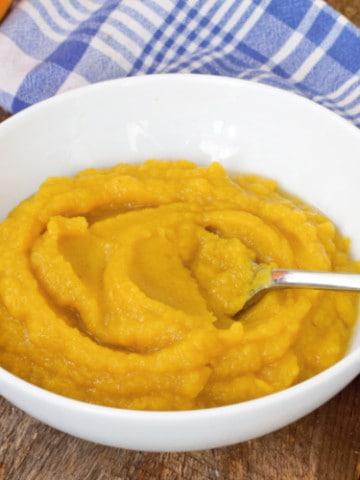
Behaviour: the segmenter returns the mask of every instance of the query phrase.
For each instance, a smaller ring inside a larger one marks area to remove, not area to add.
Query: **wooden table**
[[[4,399],[0,399],[0,480],[203,480],[360,480],[360,376],[334,398],[316,411],[286,428],[258,439],[229,447],[198,452],[182,453],[145,453],[105,447],[71,437],[42,424],[14,407]],[[360,25],[360,0],[328,0],[332,5]],[[0,109],[0,122],[8,115]]]

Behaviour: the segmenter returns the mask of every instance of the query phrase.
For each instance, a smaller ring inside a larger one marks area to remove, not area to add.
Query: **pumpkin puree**
[[[48,178],[35,195],[21,203],[0,226],[0,364],[13,373],[37,385],[72,398],[115,407],[154,410],[191,409],[223,405],[255,398],[286,388],[327,368],[344,355],[357,315],[357,296],[351,293],[307,290],[285,290],[270,292],[257,304],[234,319],[244,303],[254,277],[253,262],[284,268],[343,271],[358,271],[360,266],[348,257],[349,243],[321,213],[294,197],[283,193],[274,181],[251,175],[229,176],[218,163],[202,168],[186,161],[166,162],[153,160],[140,165],[120,164],[108,169],[90,169],[71,177]]]

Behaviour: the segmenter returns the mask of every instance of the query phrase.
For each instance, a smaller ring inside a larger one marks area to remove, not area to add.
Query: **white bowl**
[[[276,178],[285,187],[318,207],[337,223],[343,233],[353,238],[353,254],[360,259],[360,220],[356,206],[360,205],[359,171],[360,131],[334,114],[299,96],[267,86],[233,79],[192,75],[161,75],[122,79],[98,84],[67,93],[41,103],[14,116],[0,125],[0,189],[1,195],[0,220],[23,198],[32,193],[45,178],[51,175],[71,174],[88,166],[106,166],[121,161],[136,162],[151,158],[177,159],[184,158],[203,164],[218,160],[228,169],[254,172]],[[196,411],[168,412],[131,411],[92,405],[62,397],[32,385],[0,368],[0,393],[14,404],[38,419],[60,430],[85,439],[111,446],[150,451],[182,451],[219,447],[251,439],[280,428],[312,411],[346,386],[360,371],[360,321],[358,323],[349,352],[343,360],[315,377],[281,392],[255,400],[229,406]]]

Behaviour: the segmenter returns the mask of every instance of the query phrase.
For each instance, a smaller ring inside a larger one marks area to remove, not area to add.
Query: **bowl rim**
[[[85,96],[97,91],[122,85],[125,87],[129,84],[139,84],[144,83],[149,84],[154,83],[165,82],[168,84],[169,80],[174,83],[177,82],[192,82],[220,84],[223,88],[224,83],[235,86],[242,85],[245,89],[247,85],[252,89],[266,90],[271,91],[274,95],[287,96],[294,102],[306,103],[310,109],[311,108],[333,118],[332,120],[342,123],[342,127],[345,127],[360,135],[360,129],[351,122],[337,113],[300,92],[281,88],[268,83],[229,76],[216,75],[212,74],[188,73],[156,73],[152,74],[145,74],[134,76],[115,78],[97,82],[92,84],[83,85],[57,94],[51,97],[43,99],[4,119],[0,124],[0,132],[4,127],[6,128],[14,122],[24,119],[26,119],[27,115],[32,115],[48,107],[56,107],[57,103],[62,103],[67,100],[68,102],[74,97]]]

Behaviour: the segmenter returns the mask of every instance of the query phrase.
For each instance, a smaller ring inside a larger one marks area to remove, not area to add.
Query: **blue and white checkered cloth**
[[[299,93],[327,107],[360,126],[360,34],[357,28],[321,0],[52,0],[22,0],[15,2],[12,9],[0,24],[0,106],[11,112],[17,112],[32,104],[65,91],[103,80],[143,74],[189,72],[237,77],[270,84]]]

